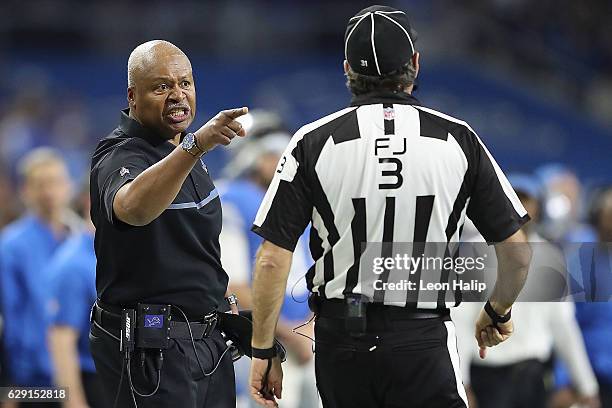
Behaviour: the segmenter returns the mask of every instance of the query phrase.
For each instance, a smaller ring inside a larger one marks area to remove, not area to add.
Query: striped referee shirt
[[[481,140],[467,123],[423,106],[410,94],[384,92],[356,96],[349,107],[306,125],[296,132],[279,162],[275,176],[258,211],[252,230],[267,240],[290,251],[294,250],[298,239],[307,225],[311,223],[310,249],[315,263],[306,274],[307,288],[325,298],[343,298],[348,293],[365,294],[359,282],[368,271],[361,270],[360,259],[366,242],[390,243],[395,242],[458,242],[466,215],[470,218],[489,243],[501,242],[516,232],[529,217],[502,171]],[[414,306],[421,308],[445,307],[448,303],[425,302]]]

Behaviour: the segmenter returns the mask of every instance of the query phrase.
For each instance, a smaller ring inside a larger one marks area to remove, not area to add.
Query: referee
[[[483,359],[487,348],[505,340],[512,334],[511,308],[526,278],[531,252],[520,227],[530,219],[501,170],[476,133],[466,123],[421,105],[411,94],[419,68],[419,54],[414,47],[415,35],[404,12],[388,7],[374,6],[362,10],[349,20],[346,31],[344,68],[353,98],[349,107],[304,126],[294,135],[283,156],[255,220],[253,230],[265,239],[257,254],[253,287],[254,310],[253,355],[250,383],[252,397],[262,405],[273,406],[282,395],[282,370],[271,346],[295,245],[307,224],[312,223],[310,246],[315,263],[305,276],[312,294],[310,303],[316,315],[316,379],[324,407],[467,407],[467,397],[461,381],[454,326],[450,319],[444,292],[437,302],[427,302],[417,291],[415,299],[388,306],[383,292],[367,300],[366,279],[371,272],[360,265],[364,243],[404,242],[457,242],[466,216],[472,219],[484,237],[495,246],[499,263],[498,278],[487,305],[476,322],[475,334]]]

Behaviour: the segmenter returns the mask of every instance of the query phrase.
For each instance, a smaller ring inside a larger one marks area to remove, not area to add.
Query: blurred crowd
[[[465,30],[466,36],[463,42],[472,54],[492,64],[502,71],[514,73],[531,87],[540,88],[539,92],[558,97],[585,114],[592,115],[611,126],[612,100],[610,96],[612,89],[612,27],[607,21],[612,12],[612,3],[605,0],[582,2],[567,0],[556,1],[548,0],[534,2],[525,0],[488,0],[456,3],[456,7],[465,10],[453,12],[455,16],[468,14],[464,22],[471,27]]]

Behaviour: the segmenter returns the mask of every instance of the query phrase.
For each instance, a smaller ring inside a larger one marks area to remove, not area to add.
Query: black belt
[[[392,320],[412,320],[421,319],[444,318],[450,315],[449,309],[435,309],[429,310],[370,303],[366,304],[366,317],[371,318],[378,316],[385,316]],[[345,319],[347,315],[347,305],[344,300],[336,299],[321,299],[317,315],[324,318],[341,319]]]
[[[192,334],[194,340],[205,338],[213,331],[216,326],[217,320],[217,312],[215,311],[206,315],[201,321],[193,322],[176,321],[174,320],[170,321],[170,328],[169,337],[173,339],[191,339]],[[104,329],[120,337],[121,325],[121,315],[105,310],[95,303],[92,309],[92,321],[99,325]],[[191,328],[191,335],[188,329]]]

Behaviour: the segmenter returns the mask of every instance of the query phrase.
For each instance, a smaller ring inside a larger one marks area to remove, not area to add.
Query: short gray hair
[[[413,84],[416,78],[417,70],[411,58],[410,62],[394,72],[379,77],[362,75],[350,70],[346,74],[347,80],[346,84],[351,93],[356,96],[376,91],[402,91]]]
[[[18,175],[22,181],[26,180],[36,168],[44,165],[55,164],[59,164],[65,167],[66,163],[60,153],[54,149],[47,147],[41,147],[33,150],[18,161],[17,168]]]

